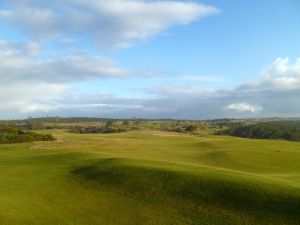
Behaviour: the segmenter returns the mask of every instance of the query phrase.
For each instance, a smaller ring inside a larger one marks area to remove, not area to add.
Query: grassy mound
[[[279,184],[273,185],[270,181],[265,181],[252,177],[238,175],[234,176],[229,173],[206,169],[196,174],[185,171],[181,171],[180,168],[172,169],[165,165],[162,167],[156,163],[150,162],[151,166],[145,165],[140,161],[136,161],[120,159],[105,159],[93,164],[75,168],[72,173],[85,179],[90,182],[90,188],[106,188],[123,194],[131,198],[153,205],[169,204],[174,204],[174,208],[180,215],[182,210],[187,212],[181,215],[186,221],[190,221],[194,224],[286,224],[299,224],[300,220],[299,216],[300,210],[300,190],[296,188],[288,188]],[[294,193],[289,191],[294,189]]]
[[[22,143],[37,141],[53,141],[55,140],[54,137],[49,134],[41,134],[33,132],[26,132],[16,128],[0,127],[0,144]]]
[[[289,188],[278,184],[275,185],[262,180],[238,175],[234,176],[224,172],[208,170],[197,174],[175,170],[167,167],[163,168],[154,164],[151,166],[145,166],[139,161],[130,161],[119,159],[105,159],[93,164],[74,168],[72,173],[85,179],[85,184],[88,180],[93,188],[106,188],[118,192],[135,199],[153,204],[173,204],[179,215],[182,211],[189,213],[181,216],[194,224],[299,224],[300,204],[300,191],[295,188],[295,193],[290,192]],[[220,222],[228,220],[226,223]]]

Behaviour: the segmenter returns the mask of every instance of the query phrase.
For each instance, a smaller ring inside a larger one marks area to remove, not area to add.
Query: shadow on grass
[[[187,173],[166,170],[162,169],[129,164],[120,159],[105,159],[89,165],[85,165],[77,167],[72,170],[72,174],[93,182],[96,187],[106,187],[114,189],[139,200],[156,203],[167,201],[186,200],[196,205],[202,204],[214,207],[221,208],[235,212],[244,213],[254,218],[265,220],[272,221],[272,224],[300,224],[300,197],[299,190],[286,188],[275,184],[273,185],[257,181],[242,178],[223,175],[221,174],[217,175],[212,173],[206,174],[204,173],[198,176]]]

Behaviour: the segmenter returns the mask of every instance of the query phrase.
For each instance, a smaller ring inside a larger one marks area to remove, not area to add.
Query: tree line
[[[217,134],[235,136],[244,138],[267,139],[280,139],[292,141],[300,141],[300,120],[296,121],[280,121],[266,122],[262,122],[255,124],[246,125],[238,124],[231,124],[231,127],[225,130],[217,132]]]

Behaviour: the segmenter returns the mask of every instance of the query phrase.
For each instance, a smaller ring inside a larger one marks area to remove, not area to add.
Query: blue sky
[[[0,100],[5,103],[0,109],[0,118],[20,118],[30,116],[90,116],[128,118],[134,117],[157,118],[168,117],[190,119],[201,119],[227,117],[241,117],[300,116],[300,105],[297,100],[300,95],[300,53],[300,2],[296,0],[284,0],[236,1],[232,0],[180,1],[113,0],[109,2],[105,1],[62,0],[56,1],[15,0],[11,1],[1,0],[0,5],[0,56],[3,60],[0,64]]]

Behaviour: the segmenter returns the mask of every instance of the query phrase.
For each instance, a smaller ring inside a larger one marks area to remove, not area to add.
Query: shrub
[[[54,141],[55,139],[52,135],[48,134],[41,134],[33,132],[26,132],[16,128],[15,128],[4,127],[0,128],[0,144],[20,143],[32,142],[35,141]]]

